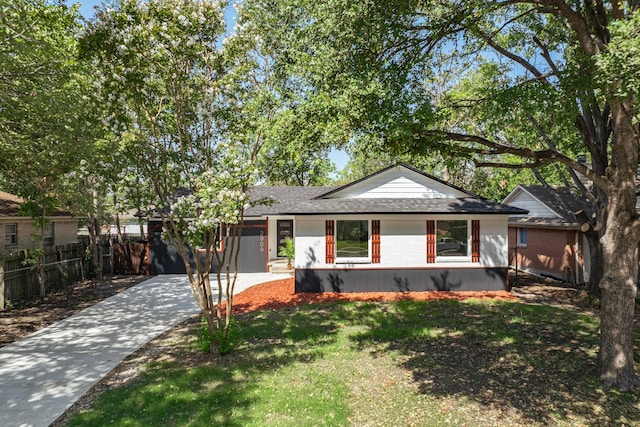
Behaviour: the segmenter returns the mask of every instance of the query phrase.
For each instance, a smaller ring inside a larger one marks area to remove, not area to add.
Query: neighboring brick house
[[[590,213],[590,207],[587,201],[578,197],[565,187],[547,187],[540,185],[529,186],[519,185],[504,199],[502,203],[530,211],[527,215],[513,215],[508,218],[509,261],[511,267],[544,276],[548,276],[578,284],[587,282],[589,278],[589,246],[586,238],[580,229],[580,224],[575,214],[582,209]]]
[[[40,230],[36,228],[34,219],[21,213],[20,208],[25,200],[15,195],[0,191],[0,232],[4,233],[0,245],[0,253],[9,251],[35,248],[39,246]],[[48,222],[45,231],[45,246],[57,246],[77,242],[78,226],[78,219],[67,212],[57,211],[47,217]]]

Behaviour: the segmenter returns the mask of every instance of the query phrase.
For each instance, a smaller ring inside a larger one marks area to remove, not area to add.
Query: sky
[[[89,19],[93,17],[95,13],[95,6],[98,6],[103,2],[99,0],[86,0],[80,1],[66,0],[66,5],[80,4],[80,8],[79,10],[81,14],[85,19]],[[344,151],[333,149],[330,154],[331,161],[335,164],[338,171],[342,170],[348,161],[349,160],[348,156]],[[228,27],[233,27],[233,25],[229,25],[233,20],[233,8],[230,8],[230,13],[227,13],[226,19]]]

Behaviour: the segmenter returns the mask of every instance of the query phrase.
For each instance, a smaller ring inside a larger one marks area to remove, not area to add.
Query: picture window
[[[366,220],[345,220],[347,221],[338,220],[336,223],[336,257],[345,259],[362,258],[369,258],[369,222]]]
[[[464,220],[444,220],[436,222],[436,255],[439,257],[465,257],[469,256],[469,228],[468,221]]]

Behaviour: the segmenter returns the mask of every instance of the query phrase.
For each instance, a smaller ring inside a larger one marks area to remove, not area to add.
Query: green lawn
[[[238,317],[238,348],[226,356],[195,357],[198,327],[195,323],[186,338],[176,342],[169,360],[148,365],[144,373],[131,385],[104,393],[91,409],[78,414],[69,424],[80,426],[218,426],[389,426],[640,425],[640,399],[635,395],[603,390],[594,374],[598,335],[598,318],[564,309],[509,302],[449,301],[418,302],[406,301],[397,303],[338,303],[302,306],[274,312],[260,312]]]

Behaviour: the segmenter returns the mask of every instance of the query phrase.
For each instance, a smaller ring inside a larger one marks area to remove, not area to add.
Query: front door
[[[293,220],[277,220],[277,233],[278,239],[277,252],[277,256],[279,256],[280,248],[284,246],[285,242],[285,238],[288,237],[293,238]]]

